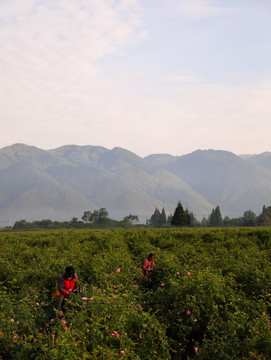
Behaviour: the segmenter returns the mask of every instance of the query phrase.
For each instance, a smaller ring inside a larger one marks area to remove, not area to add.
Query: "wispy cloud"
[[[247,31],[243,32],[233,49],[220,43],[221,38],[226,39],[231,45],[239,28],[239,19],[230,19],[235,25],[229,37],[227,24],[219,29],[219,36],[210,39],[213,29],[217,29],[217,19],[195,23],[187,20],[230,13],[235,10],[227,7],[227,1],[204,0],[149,0],[154,5],[147,8],[143,0],[48,0],[0,1],[0,99],[1,117],[0,121],[1,147],[17,142],[23,142],[45,148],[50,148],[70,143],[100,145],[108,147],[121,146],[142,155],[158,152],[168,152],[178,155],[200,148],[222,148],[241,153],[250,152],[250,146],[254,143],[253,152],[266,151],[269,143],[271,108],[270,104],[271,82],[262,65],[264,59],[268,70],[268,51],[260,46],[254,68],[264,70],[260,78],[252,66],[245,68],[248,76],[256,74],[250,82],[234,81],[213,75],[217,62],[226,74],[241,72],[233,67],[237,47],[246,40],[251,48],[250,38],[245,38]],[[252,8],[249,17],[241,20],[246,29],[251,25]],[[265,11],[259,6],[257,23],[261,22]],[[257,34],[265,45],[264,31]],[[169,13],[178,17],[177,21],[169,19]],[[160,16],[150,15],[155,7]],[[249,58],[245,56],[239,60],[241,64]],[[212,21],[212,27],[204,27]],[[265,21],[265,26],[268,30],[269,22]],[[217,52],[217,43],[222,54]],[[243,56],[243,51],[239,51],[238,56]],[[207,46],[211,39],[213,46]]]
[[[0,68],[1,85],[0,90],[0,104],[2,111],[2,119],[12,125],[13,129],[23,133],[23,128],[27,126],[31,135],[35,130],[40,132],[38,123],[43,120],[43,125],[40,129],[52,125],[69,128],[68,123],[80,120],[84,121],[94,113],[99,105],[103,96],[103,87],[107,86],[100,76],[98,62],[103,57],[118,53],[122,46],[132,41],[138,36],[142,36],[138,30],[140,9],[137,0],[123,0],[116,2],[108,0],[97,1],[93,0],[61,0],[42,2],[35,0],[0,2],[0,45],[1,49]],[[2,132],[2,136],[8,139],[7,133]]]
[[[172,17],[181,17],[193,20],[196,20],[201,18],[208,17],[223,15],[238,11],[237,7],[230,7],[224,6],[220,4],[215,0],[162,0],[164,6],[166,10],[166,13]]]

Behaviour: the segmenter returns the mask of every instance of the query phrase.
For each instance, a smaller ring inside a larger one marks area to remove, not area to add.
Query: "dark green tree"
[[[223,220],[223,226],[228,227],[233,227],[244,226],[243,217],[235,218],[230,218],[229,216],[225,216]]]
[[[167,218],[166,225],[170,226],[171,225],[171,221],[173,216],[172,214],[169,214]]]
[[[209,223],[209,221],[205,218],[207,217],[203,217],[200,224],[202,227],[207,227]]]
[[[264,214],[271,218],[271,206],[267,206],[266,208],[265,204],[263,207],[262,214]]]
[[[266,207],[264,204],[262,212],[257,218],[257,225],[262,226],[270,225],[271,223],[271,206]]]
[[[96,224],[102,225],[106,225],[106,223],[110,220],[108,215],[109,215],[107,210],[105,209],[107,208],[101,208],[97,211],[98,210],[94,210],[93,215],[94,217],[93,222]]]
[[[169,223],[166,214],[165,209],[163,206],[161,213],[160,211],[156,206],[155,210],[150,219],[147,223],[149,225],[153,227],[164,227],[168,225]]]
[[[246,226],[255,226],[257,221],[257,217],[255,213],[253,211],[249,210],[247,211],[245,211],[243,217],[243,225]]]
[[[193,212],[189,212],[190,218],[191,226],[195,227],[200,225],[200,223],[196,218]]]
[[[167,220],[166,213],[164,207],[163,207],[160,215],[159,222],[159,227],[162,227],[166,225],[167,224]]]
[[[187,209],[185,211],[180,201],[178,201],[178,203],[172,218],[171,223],[174,226],[189,226],[191,223],[191,221],[189,213]]]
[[[219,206],[218,206],[214,209],[213,209],[209,219],[209,222],[211,226],[221,226],[223,225],[223,221]]]
[[[83,217],[82,215],[82,220],[87,223],[94,226],[103,226],[109,222],[108,211],[107,212],[106,208],[101,208],[98,210],[94,210],[93,212],[89,211],[85,211]]]
[[[13,227],[14,230],[23,229],[27,229],[29,224],[28,222],[27,224],[27,221],[23,219],[24,220],[16,221]]]
[[[223,224],[223,219],[221,213],[220,208],[218,205],[215,210],[216,218],[217,226],[222,226]]]
[[[72,217],[71,221],[70,222],[71,227],[74,228],[80,228],[83,223],[80,221],[79,221],[77,217]]]
[[[92,219],[92,215],[91,211],[85,211],[82,217],[80,218],[86,223],[91,223]]]
[[[149,225],[155,227],[159,227],[161,214],[158,208],[155,208],[155,210],[151,217],[149,221]]]
[[[123,222],[125,225],[127,222],[127,225],[133,225],[139,222],[139,218],[138,215],[134,215],[130,214],[129,215],[124,217]]]

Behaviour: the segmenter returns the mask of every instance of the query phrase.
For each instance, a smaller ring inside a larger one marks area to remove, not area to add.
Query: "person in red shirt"
[[[153,268],[157,266],[156,265],[154,262],[154,254],[152,253],[150,253],[147,259],[144,261],[143,266],[143,274],[146,275],[144,276],[149,275],[150,271],[152,271]]]
[[[72,291],[79,286],[78,282],[78,278],[72,266],[67,266],[65,270],[65,273],[59,276],[58,281],[58,289],[60,293],[58,304],[58,311],[62,310],[63,306],[63,302],[64,298],[68,298]]]

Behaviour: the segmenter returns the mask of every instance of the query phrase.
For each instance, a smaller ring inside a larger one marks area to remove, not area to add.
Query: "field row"
[[[270,299],[271,271],[271,230],[267,228],[218,228],[214,229],[143,229],[121,230],[81,230],[30,232],[0,232],[1,255],[0,260],[1,271],[0,276],[0,354],[3,359],[117,359],[121,358],[134,359],[269,359],[271,355]],[[51,294],[57,287],[57,279],[68,264],[72,264],[79,278],[80,291],[68,300],[64,318],[59,319],[56,315],[54,299]],[[153,272],[151,278],[142,276],[142,263],[151,251],[155,256],[156,268]]]

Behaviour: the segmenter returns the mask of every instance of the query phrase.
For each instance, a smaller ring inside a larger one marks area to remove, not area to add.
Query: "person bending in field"
[[[156,268],[156,264],[154,262],[154,254],[152,253],[150,253],[147,259],[144,261],[143,266],[143,272],[144,276],[149,276],[151,271],[152,271],[155,266]]]
[[[68,298],[75,288],[77,289],[79,287],[77,274],[75,272],[72,266],[67,266],[65,270],[65,273],[59,276],[58,281],[58,289],[60,293],[58,305],[58,309],[60,312],[63,308],[63,303],[65,298]]]

